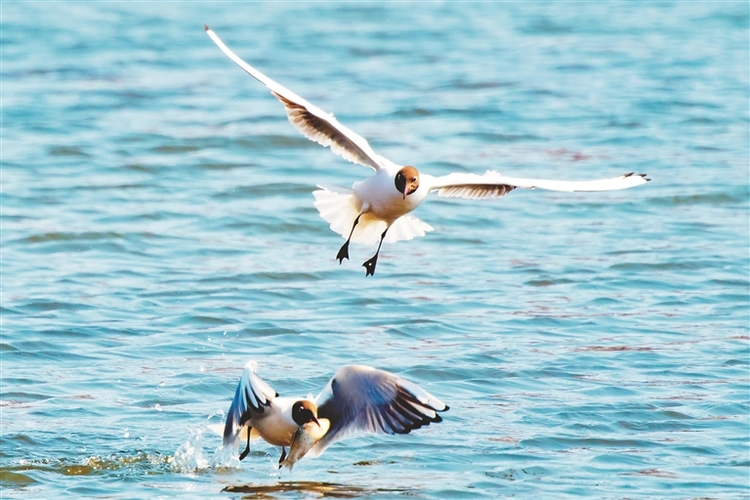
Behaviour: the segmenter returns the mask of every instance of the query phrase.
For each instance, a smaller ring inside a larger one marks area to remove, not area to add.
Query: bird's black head
[[[311,421],[319,424],[317,418],[317,406],[310,401],[306,400],[295,401],[292,407],[292,418],[297,425],[301,426]]]
[[[395,188],[403,195],[403,199],[405,199],[407,195],[413,194],[419,187],[419,172],[414,166],[405,166],[395,175]]]

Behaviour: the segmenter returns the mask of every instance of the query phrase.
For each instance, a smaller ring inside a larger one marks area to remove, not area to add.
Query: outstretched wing
[[[365,139],[339,123],[332,114],[327,113],[279,84],[245,62],[229,49],[209,27],[204,25],[207,34],[227,56],[249,74],[262,83],[281,101],[285,108],[290,122],[304,135],[309,139],[325,147],[330,147],[333,152],[354,163],[372,167],[377,171],[384,167],[383,159],[375,153]]]
[[[514,178],[504,176],[494,171],[489,171],[482,175],[467,173],[454,173],[436,178],[422,177],[430,191],[437,190],[440,197],[457,197],[471,199],[477,199],[494,198],[502,196],[517,188],[540,189],[570,192],[586,192],[607,191],[624,189],[644,184],[650,180],[646,178],[646,174],[635,174],[631,173],[610,179],[586,181],[568,181]]]
[[[249,360],[245,367],[236,389],[233,401],[230,406],[224,428],[223,442],[226,447],[235,443],[246,424],[254,414],[264,413],[266,407],[270,406],[271,402],[278,394],[267,384],[256,375],[257,363]]]
[[[317,456],[330,444],[353,432],[397,434],[407,434],[412,430],[443,420],[437,413],[449,409],[442,401],[415,385],[392,373],[365,366],[348,365],[339,369],[315,401],[318,408],[318,417],[330,419],[330,430],[313,448],[312,455]]]

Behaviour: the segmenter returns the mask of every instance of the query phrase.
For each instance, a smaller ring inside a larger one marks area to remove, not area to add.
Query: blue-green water
[[[747,2],[580,3],[86,3],[2,2],[2,383],[0,473],[2,497],[212,498],[273,497],[561,498],[748,497],[750,463],[748,142],[748,6]],[[384,247],[375,277],[365,279],[361,264],[375,249],[353,245],[352,259],[340,267],[334,258],[343,240],[317,215],[311,193],[317,183],[347,186],[371,173],[306,140],[293,129],[276,99],[221,54],[201,28],[206,22],[241,56],[369,139],[378,153],[433,174],[494,169],[518,177],[584,179],[647,171],[653,182],[627,191],[592,194],[516,191],[499,200],[479,202],[431,198],[415,214],[437,229],[425,237]],[[221,421],[246,360],[259,360],[261,376],[283,395],[317,393],[340,364],[363,363],[398,372],[450,404],[444,422],[405,436],[360,437],[331,446],[321,458],[299,462],[292,473],[275,471],[278,450],[259,442],[239,468],[215,454],[221,440],[206,428]]]

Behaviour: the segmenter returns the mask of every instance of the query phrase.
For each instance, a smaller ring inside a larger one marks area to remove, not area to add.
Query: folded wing
[[[489,171],[482,175],[467,173],[454,173],[444,176],[427,180],[429,189],[438,191],[438,195],[442,197],[457,197],[469,199],[480,199],[500,197],[517,188],[540,189],[569,192],[592,192],[617,190],[629,188],[644,184],[650,180],[646,178],[646,174],[635,174],[631,173],[610,179],[583,181],[567,181],[517,178],[507,177],[493,171]]]
[[[245,62],[226,46],[211,29],[204,25],[207,34],[222,51],[234,62],[249,74],[262,83],[281,101],[285,108],[290,122],[304,135],[309,139],[325,147],[330,147],[333,152],[352,162],[371,167],[377,170],[383,167],[381,159],[372,149],[365,139],[339,123],[334,116],[311,104],[304,99],[279,84]]]
[[[262,414],[278,394],[267,384],[256,375],[257,363],[249,360],[245,367],[236,389],[233,401],[230,406],[224,428],[223,439],[224,446],[230,446],[235,442],[242,432],[246,424],[254,414]]]
[[[347,365],[339,369],[315,401],[318,407],[318,417],[330,419],[330,430],[315,446],[312,451],[313,456],[319,455],[327,446],[351,433],[360,432],[369,433],[406,434],[413,430],[443,420],[438,413],[449,409],[442,401],[415,385],[392,373],[364,366]]]

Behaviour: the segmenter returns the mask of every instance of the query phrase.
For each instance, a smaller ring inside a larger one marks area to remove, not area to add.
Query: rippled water
[[[3,497],[211,498],[382,497],[456,498],[535,497],[747,497],[750,466],[748,290],[748,6],[746,2],[345,4],[341,3],[2,3],[2,384],[0,472]],[[224,57],[205,35],[205,22],[243,57],[369,139],[378,153],[434,174],[495,169],[513,176],[571,179],[602,178],[632,171],[649,173],[652,183],[627,191],[589,195],[517,190],[501,200],[478,202],[432,198],[415,213],[437,230],[414,241],[385,245],[375,277],[365,279],[361,264],[375,249],[353,245],[352,259],[340,267],[334,258],[341,242],[312,207],[314,184],[347,185],[371,173],[304,139],[289,125],[278,102]],[[221,421],[246,360],[259,360],[261,376],[283,395],[317,393],[339,365],[356,362],[386,368],[417,383],[451,405],[444,422],[406,436],[357,438],[334,445],[319,459],[301,461],[292,473],[275,471],[278,450],[258,442],[242,465],[216,452],[221,440],[208,427]]]

